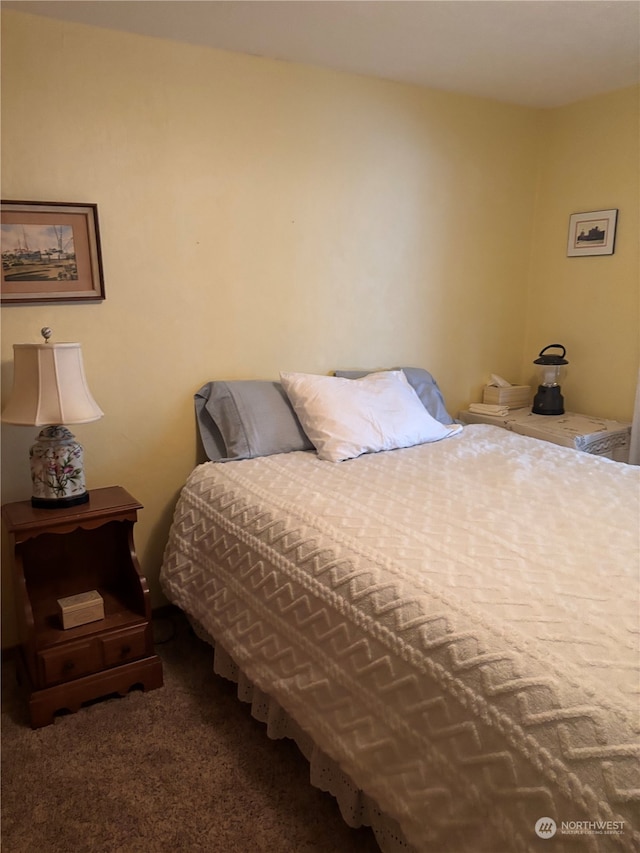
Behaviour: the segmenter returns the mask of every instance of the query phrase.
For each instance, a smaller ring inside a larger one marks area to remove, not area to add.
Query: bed
[[[177,503],[160,578],[165,595],[188,615],[199,634],[215,646],[215,671],[238,682],[239,694],[268,725],[268,735],[294,737],[310,762],[312,783],[333,793],[350,825],[370,824],[384,853],[515,853],[519,851],[633,851],[639,849],[639,569],[640,469],[485,425],[459,426],[448,414],[436,383],[426,371],[406,368],[383,372],[398,378],[438,426],[431,438],[414,443],[404,426],[393,450],[374,446],[358,453],[359,431],[349,456],[330,462],[333,421],[308,419],[319,397],[317,386],[293,388],[300,374],[283,374],[280,382],[210,382],[195,395],[200,433],[209,459],[191,472]],[[359,391],[374,373],[337,375],[339,418],[354,402],[356,432],[363,406]]]

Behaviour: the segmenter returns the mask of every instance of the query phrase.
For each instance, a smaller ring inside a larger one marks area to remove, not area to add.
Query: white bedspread
[[[294,453],[196,468],[179,498],[161,577],[166,596],[205,626],[259,688],[271,694],[328,755],[399,824],[417,851],[511,853],[518,851],[640,850],[638,823],[639,666],[640,469],[486,426],[475,425],[440,443],[365,456],[339,464],[319,461],[314,453]],[[534,825],[544,816],[557,823],[554,839],[537,837]]]

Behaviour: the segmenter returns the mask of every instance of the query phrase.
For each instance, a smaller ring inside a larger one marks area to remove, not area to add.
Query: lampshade
[[[12,394],[2,414],[2,421],[13,424],[40,426],[91,422],[103,416],[88,387],[84,370],[80,343],[14,344],[14,380]]]
[[[87,502],[90,497],[85,485],[83,449],[72,434],[63,424],[95,421],[104,415],[88,389],[84,370],[80,343],[48,343],[52,330],[46,327],[40,330],[46,342],[42,344],[14,344],[14,380],[12,394],[1,416],[3,421],[12,424],[44,427],[29,452],[33,492],[31,502],[34,507],[48,509],[61,509]]]

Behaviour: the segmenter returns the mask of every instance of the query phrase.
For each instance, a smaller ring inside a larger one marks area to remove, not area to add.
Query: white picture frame
[[[614,253],[618,209],[610,209],[571,214],[570,219],[567,252],[568,257],[604,255],[610,255]]]

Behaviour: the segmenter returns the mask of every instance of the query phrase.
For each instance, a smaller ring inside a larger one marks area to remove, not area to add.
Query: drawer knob
[[[120,655],[122,657],[124,657],[130,654],[132,650],[131,646],[127,644],[122,647]]]
[[[68,661],[65,661],[62,667],[63,672],[67,673],[73,670],[75,666],[75,665],[74,661],[70,660],[66,660]]]

